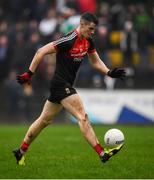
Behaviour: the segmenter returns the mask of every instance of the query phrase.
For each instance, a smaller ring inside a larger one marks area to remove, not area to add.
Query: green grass
[[[92,178],[95,179],[99,178],[102,179],[106,178],[108,179],[133,178],[137,179],[146,178],[154,178],[154,126],[114,126],[114,127],[119,128],[125,133],[125,145],[119,154],[111,159],[108,163],[102,164],[97,155],[84,139],[81,134],[77,125],[52,125],[46,128],[32,144],[26,157],[26,167],[17,166],[16,162],[11,152],[14,148],[18,147],[24,136],[28,128],[27,126],[8,126],[0,125],[0,179],[25,179],[23,178],[31,179],[61,179],[59,178],[72,179],[88,179]],[[113,126],[94,126],[95,131],[100,141],[103,142],[104,132]]]

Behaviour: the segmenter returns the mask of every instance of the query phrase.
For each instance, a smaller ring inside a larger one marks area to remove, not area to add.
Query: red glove
[[[19,84],[23,84],[28,83],[29,84],[31,80],[33,73],[33,71],[32,73],[29,69],[29,71],[22,74],[23,75],[18,75],[17,77],[17,81]]]

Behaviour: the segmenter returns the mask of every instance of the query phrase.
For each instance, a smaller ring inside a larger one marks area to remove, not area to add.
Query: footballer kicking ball
[[[118,146],[123,144],[124,142],[124,135],[122,131],[118,129],[113,128],[115,129],[110,129],[105,133],[104,137],[104,141],[107,147],[110,148],[114,148]]]

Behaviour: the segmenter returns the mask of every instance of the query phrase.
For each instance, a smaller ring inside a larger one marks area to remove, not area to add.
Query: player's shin
[[[30,145],[34,140],[46,126],[50,124],[50,121],[47,119],[45,119],[40,117],[35,121],[34,122],[31,126],[30,126],[26,135],[24,139],[24,141],[28,143]]]
[[[92,127],[90,123],[87,115],[85,115],[85,119],[80,120],[79,123],[80,129],[86,139],[96,152],[99,156],[103,156],[104,152],[104,150],[102,146],[100,145],[98,140]]]

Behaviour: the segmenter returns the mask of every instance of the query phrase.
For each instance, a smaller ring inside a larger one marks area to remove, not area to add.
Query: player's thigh
[[[45,118],[49,119],[53,118],[56,114],[60,112],[62,108],[62,105],[61,104],[53,103],[47,100],[44,105],[42,112],[40,116],[41,118]]]
[[[74,94],[74,95],[69,96],[61,101],[61,103],[66,110],[68,111],[79,120],[83,119],[84,117],[85,119],[85,110],[81,99],[79,95],[78,94]]]

